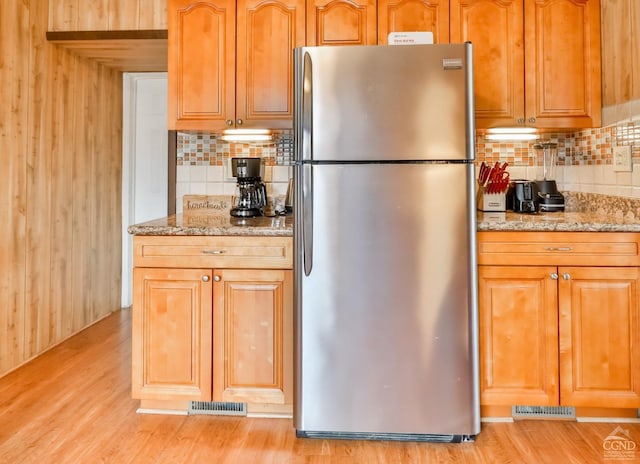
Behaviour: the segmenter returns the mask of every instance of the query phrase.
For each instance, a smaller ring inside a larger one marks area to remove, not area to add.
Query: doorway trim
[[[134,223],[135,217],[135,160],[136,115],[137,81],[147,79],[167,79],[167,72],[159,72],[129,73],[125,72],[123,76],[123,89],[122,164],[122,252],[121,307],[126,308],[132,306],[133,256],[133,238],[127,231],[128,226]]]

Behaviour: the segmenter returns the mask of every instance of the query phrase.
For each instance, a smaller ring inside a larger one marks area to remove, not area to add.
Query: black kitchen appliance
[[[266,185],[262,182],[261,171],[262,164],[260,158],[232,158],[231,162],[232,176],[237,178],[237,193],[235,199],[235,205],[230,211],[231,216],[246,218],[251,217],[262,216],[267,202]]]
[[[564,197],[558,190],[555,179],[555,169],[557,162],[557,144],[552,142],[540,142],[533,145],[536,152],[538,166],[536,180],[538,211],[545,212],[564,211]]]
[[[536,182],[534,182],[522,179],[516,179],[511,182],[510,188],[507,194],[507,209],[511,209],[515,212],[520,213],[536,213],[538,205],[537,204],[538,199]]]

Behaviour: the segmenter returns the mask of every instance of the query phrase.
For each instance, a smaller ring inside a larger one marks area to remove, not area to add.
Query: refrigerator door
[[[467,164],[387,163],[383,164],[333,164],[296,166],[296,216],[306,220],[298,224],[295,231],[296,343],[297,369],[294,420],[297,431],[316,433],[475,435],[480,431],[478,399],[475,238],[473,196],[474,166]]]
[[[430,160],[448,160],[473,159],[473,91],[471,43],[459,44],[399,46],[305,47],[295,49],[295,94],[297,139],[305,141],[298,146],[297,161]]]

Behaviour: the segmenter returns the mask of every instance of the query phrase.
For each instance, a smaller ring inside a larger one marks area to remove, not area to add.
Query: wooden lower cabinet
[[[133,316],[132,321],[132,396],[139,399],[160,400],[188,400],[207,401],[211,400],[212,351],[211,347],[212,313],[212,290],[211,271],[197,269],[143,268],[134,268]]]
[[[558,341],[557,294],[556,281],[549,276],[557,271],[555,267],[479,266],[479,298],[481,405],[558,405]]]
[[[260,412],[266,410],[274,412],[284,412],[292,408],[293,369],[292,270],[220,270],[215,272],[214,294],[213,375],[213,397],[215,401],[247,402],[249,411]]]
[[[141,400],[141,409],[187,410],[190,401],[246,402],[248,413],[291,415],[293,407],[293,277],[291,253],[292,239],[272,237],[134,237],[134,288],[132,342],[132,397]],[[183,268],[188,261],[195,268]]]
[[[600,267],[596,268],[570,267],[560,267],[559,272],[559,329],[560,351],[560,403],[576,406],[594,406],[620,408],[640,408],[640,328],[638,322],[640,303],[638,289],[640,282],[640,268]]]
[[[481,404],[487,406],[510,405],[561,405],[592,408],[640,408],[640,329],[638,321],[640,306],[638,291],[640,267],[505,266],[479,266],[479,297]]]

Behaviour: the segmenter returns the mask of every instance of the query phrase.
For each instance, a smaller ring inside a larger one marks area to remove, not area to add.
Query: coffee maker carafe
[[[237,192],[234,207],[230,210],[230,214],[235,217],[241,217],[245,218],[252,217],[261,216],[267,203],[266,187],[261,178],[261,158],[232,158],[231,162],[232,176],[237,178]]]
[[[535,149],[537,161],[537,170],[536,181],[538,210],[542,212],[564,211],[564,197],[558,190],[555,178],[555,173],[557,161],[557,144],[550,142],[541,142],[535,144],[533,148]]]

